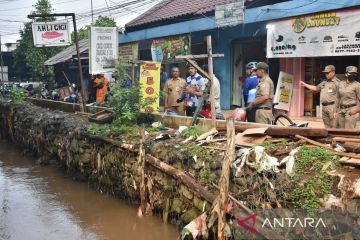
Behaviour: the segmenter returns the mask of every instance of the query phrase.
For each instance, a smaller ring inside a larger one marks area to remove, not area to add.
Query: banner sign
[[[42,47],[63,46],[69,45],[71,44],[71,40],[69,27],[69,23],[66,21],[59,21],[55,22],[34,22],[32,25],[32,29],[34,46],[37,47]]]
[[[156,62],[158,62],[167,61],[175,58],[175,56],[180,55],[187,55],[191,54],[191,37],[189,33],[188,35],[176,36],[165,38],[157,39],[153,40],[151,47],[152,60]]]
[[[118,57],[118,32],[116,27],[90,27],[89,42],[90,40],[89,47],[90,45],[89,52],[89,64],[90,74],[98,74],[107,73],[115,71],[115,69]]]
[[[277,103],[276,104],[273,108],[289,111],[291,103],[293,92],[294,76],[290,74],[280,71],[277,87],[274,98],[273,103]]]
[[[216,26],[219,27],[235,26],[243,23],[244,21],[244,0],[243,0],[236,1],[238,2],[222,5],[216,6],[215,11],[215,18]]]
[[[281,21],[273,22],[267,26],[268,30],[267,35],[267,58],[293,57],[307,57],[330,56],[335,56],[360,55],[360,29],[355,27],[360,21],[360,10],[350,10],[348,11],[342,11],[319,13],[307,16],[302,16],[291,19]]]
[[[138,60],[138,51],[139,47],[138,43],[131,43],[127,44],[123,44],[119,45],[119,60],[125,63],[128,61]]]
[[[149,113],[158,111],[159,104],[160,90],[160,71],[161,63],[155,62],[146,62],[140,65],[140,81],[142,98],[148,101],[149,104],[145,107],[140,109],[140,111]]]

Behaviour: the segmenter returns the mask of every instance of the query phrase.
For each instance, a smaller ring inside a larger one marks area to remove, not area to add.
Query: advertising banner
[[[267,40],[267,58],[294,57],[307,57],[330,56],[337,56],[360,55],[360,28],[357,28],[360,18],[360,10],[346,10],[344,11],[338,11],[321,13],[317,13],[312,15],[296,17],[296,18],[273,22],[268,25]]]
[[[289,111],[290,109],[293,92],[294,76],[290,74],[280,71],[277,87],[274,98],[273,103],[277,104],[273,108]]]
[[[123,44],[119,45],[119,60],[125,62],[129,61],[138,60],[138,51],[139,47],[138,43],[131,43],[127,44]]]
[[[180,55],[187,55],[191,54],[191,38],[190,34],[188,35],[176,36],[165,38],[157,39],[153,40],[151,47],[152,60],[156,62],[158,62],[167,61],[175,58],[175,56]]]
[[[90,45],[89,52],[89,66],[91,74],[98,74],[107,73],[115,71],[115,69],[118,57],[118,32],[116,27],[90,27],[89,42],[90,40],[89,47]]]
[[[159,104],[160,88],[160,70],[161,64],[157,62],[146,62],[140,65],[140,76],[141,92],[143,99],[147,100],[149,104],[145,107],[141,109],[140,110],[140,111],[149,113],[158,111]]]
[[[59,21],[55,22],[34,22],[32,25],[32,29],[34,46],[37,47],[42,47],[63,46],[69,45],[71,44],[71,40],[69,27],[69,23],[66,21]]]

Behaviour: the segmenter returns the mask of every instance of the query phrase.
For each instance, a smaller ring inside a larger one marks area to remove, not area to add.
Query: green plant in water
[[[339,165],[339,158],[330,152],[323,148],[318,147],[314,148],[304,147],[299,148],[298,158],[295,164],[295,176],[292,180],[295,186],[295,187],[287,196],[288,200],[290,200],[294,203],[295,207],[309,209],[315,209],[321,206],[320,198],[324,197],[326,195],[331,193],[335,178],[335,177],[329,175],[321,169],[329,162],[332,162],[327,169],[333,169]],[[305,176],[306,182],[301,181]]]
[[[183,138],[187,138],[191,136],[195,137],[195,138],[199,136],[204,133],[199,127],[195,125],[196,126],[191,126],[187,129],[182,132],[181,135]]]

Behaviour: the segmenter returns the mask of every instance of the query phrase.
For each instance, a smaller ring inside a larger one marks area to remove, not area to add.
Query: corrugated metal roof
[[[158,21],[165,20],[181,18],[181,16],[198,15],[206,14],[206,13],[214,11],[215,6],[230,3],[236,2],[238,0],[164,0],[143,14],[126,24],[126,27],[134,27]]]
[[[49,66],[54,65],[61,62],[64,62],[70,59],[75,55],[77,54],[76,52],[76,48],[75,43],[64,50],[47,60],[44,64],[45,65]],[[79,41],[79,45],[80,53],[82,53],[88,50],[88,39],[83,39]]]

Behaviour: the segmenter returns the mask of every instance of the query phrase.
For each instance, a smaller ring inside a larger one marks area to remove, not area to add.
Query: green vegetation
[[[209,181],[210,175],[210,169],[208,168],[202,168],[199,173],[199,177],[201,182],[203,183],[207,183]]]
[[[185,146],[185,149],[186,147],[188,153],[191,157],[196,156],[197,156],[197,160],[200,162],[204,162],[210,158],[210,153],[204,148],[200,146],[194,144],[190,144]]]
[[[187,138],[191,136],[195,137],[196,138],[202,134],[205,133],[197,126],[190,126],[190,127],[182,132],[181,135],[183,138]]]
[[[15,102],[21,102],[25,101],[26,97],[25,90],[23,89],[16,89],[12,91],[10,95],[10,99]]]
[[[322,169],[326,163],[332,162],[327,169],[333,169],[339,165],[339,158],[323,148],[310,148],[305,146],[300,148],[298,158],[295,165],[295,176],[292,180],[295,187],[287,196],[288,199],[294,203],[295,207],[309,209],[315,209],[321,207],[320,199],[326,195],[331,193],[335,178],[336,177],[330,176]]]
[[[279,142],[269,142],[265,141],[262,143],[258,145],[265,147],[263,148],[268,149],[269,149],[281,146],[289,146],[290,144],[290,143],[285,141]]]
[[[92,124],[88,126],[87,131],[88,132],[94,135],[103,135],[109,132],[110,130],[110,125],[106,124],[102,125],[98,124]]]

